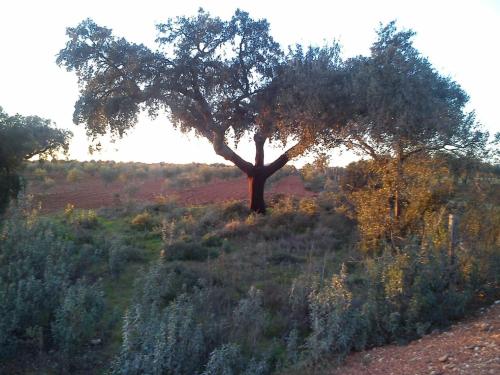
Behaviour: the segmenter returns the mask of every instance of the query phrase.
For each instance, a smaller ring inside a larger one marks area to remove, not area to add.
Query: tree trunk
[[[250,209],[254,212],[261,214],[266,214],[266,207],[264,197],[264,188],[267,177],[265,173],[264,168],[255,168],[251,176],[248,176],[248,185],[250,205]]]
[[[265,214],[266,208],[264,197],[264,188],[268,175],[267,176],[268,171],[264,164],[264,145],[266,138],[256,132],[254,139],[256,149],[255,158],[255,164],[248,176],[248,186],[250,205],[250,209],[254,212],[261,214]]]
[[[274,161],[268,165],[264,165],[264,145],[267,137],[258,133],[254,135],[254,140],[256,148],[255,159],[255,166],[243,159],[232,150],[225,143],[223,133],[215,133],[211,140],[213,144],[215,152],[227,160],[232,162],[247,175],[250,205],[250,209],[254,212],[265,215],[266,209],[264,198],[264,188],[266,180],[277,171],[287,164],[290,159],[301,154],[305,148],[302,144],[298,143],[290,148]]]

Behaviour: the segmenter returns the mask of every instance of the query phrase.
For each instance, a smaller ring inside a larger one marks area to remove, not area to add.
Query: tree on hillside
[[[137,122],[139,112],[146,109],[153,118],[162,110],[166,110],[173,125],[184,132],[194,132],[210,141],[215,152],[241,169],[248,177],[251,209],[260,213],[265,213],[264,186],[267,179],[289,161],[312,147],[316,142],[319,122],[303,117],[282,116],[283,109],[299,102],[286,92],[295,83],[290,80],[298,76],[312,88],[315,83],[308,74],[320,71],[322,66],[334,71],[341,66],[337,48],[311,49],[305,54],[298,48],[287,57],[269,34],[269,26],[266,20],[254,20],[245,12],[237,10],[231,20],[224,21],[200,9],[195,17],[179,17],[158,25],[157,50],[152,50],[141,44],[135,44],[112,35],[111,30],[97,25],[89,19],[67,30],[69,40],[58,56],[57,63],[76,73],[81,87],[80,97],[75,106],[74,122],[85,124],[89,136],[93,138],[109,133],[120,137]],[[228,142],[231,138],[236,145],[244,135],[251,135],[255,144],[255,160],[253,164],[243,159],[230,148]],[[266,141],[279,143],[288,148],[280,157],[268,164],[264,164],[264,145]],[[286,145],[293,140],[293,146]],[[298,73],[302,67],[307,69]]]
[[[22,116],[18,114],[10,117],[0,106],[0,212],[4,210],[10,198],[15,197],[21,188],[21,184],[20,179],[17,173],[23,162],[35,156],[44,157],[49,156],[60,150],[67,151],[69,138],[73,135],[69,131],[55,128],[52,125],[51,121],[35,116]]]
[[[479,155],[484,148],[489,134],[482,131],[476,121],[473,112],[466,112],[465,107],[469,98],[459,85],[448,77],[441,75],[431,64],[412,44],[413,31],[398,31],[394,21],[378,29],[378,40],[372,45],[370,57],[357,57],[346,61],[346,67],[350,72],[350,92],[353,98],[351,111],[355,114],[342,130],[343,142],[349,148],[356,150],[375,161],[371,164],[374,172],[379,175],[384,184],[376,184],[380,190],[384,188],[392,218],[392,230],[398,230],[403,209],[413,197],[404,194],[410,180],[415,184],[415,179],[405,180],[405,165],[414,159],[448,153],[459,155]]]

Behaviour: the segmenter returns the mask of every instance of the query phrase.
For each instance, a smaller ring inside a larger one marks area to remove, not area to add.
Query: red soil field
[[[218,203],[230,200],[246,200],[248,194],[246,177],[224,180],[216,180],[201,186],[174,189],[164,187],[164,179],[146,179],[142,181],[135,181],[136,191],[132,194],[126,194],[126,184],[119,182],[114,182],[106,186],[99,177],[91,177],[81,181],[69,183],[64,180],[58,181],[51,189],[45,189],[40,186],[33,186],[27,190],[29,194],[33,194],[36,202],[41,202],[42,212],[52,212],[64,209],[67,204],[73,204],[76,208],[93,209],[112,206],[127,200],[130,195],[132,200],[142,202],[152,202],[159,196],[171,198],[185,205]],[[267,198],[276,194],[300,197],[307,197],[314,196],[314,193],[307,191],[299,176],[286,176],[267,189],[266,194]]]

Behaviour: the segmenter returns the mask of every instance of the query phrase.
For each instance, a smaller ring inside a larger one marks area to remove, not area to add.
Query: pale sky
[[[237,7],[246,10],[255,18],[265,18],[270,22],[272,35],[285,49],[289,44],[322,45],[334,39],[340,40],[345,57],[368,53],[378,25],[396,19],[400,28],[410,28],[416,31],[415,45],[441,73],[453,77],[471,97],[470,108],[476,111],[478,120],[491,132],[500,131],[500,117],[498,113],[500,80],[500,0],[430,0],[411,1],[359,0],[302,1],[242,0],[209,1],[101,0],[76,1],[70,0],[2,0],[0,19],[0,105],[8,114],[36,115],[51,119],[60,127],[72,130],[75,135],[70,148],[70,158],[83,160],[94,159],[126,161],[188,163],[193,162],[224,162],[205,140],[198,140],[174,131],[165,117],[152,121],[144,117],[133,131],[113,145],[108,145],[102,153],[91,155],[87,154],[88,144],[83,126],[75,126],[72,122],[73,107],[78,95],[76,76],[55,65],[56,54],[66,43],[65,29],[76,25],[85,18],[91,17],[100,25],[112,28],[115,34],[154,48],[155,24],[180,15],[194,15],[200,6],[222,18],[229,18]],[[343,165],[352,160],[352,156],[335,154],[331,165]],[[238,151],[248,160],[253,160],[253,149],[243,142]],[[270,162],[281,151],[268,149],[265,162]],[[295,164],[302,165],[306,159],[298,159]]]

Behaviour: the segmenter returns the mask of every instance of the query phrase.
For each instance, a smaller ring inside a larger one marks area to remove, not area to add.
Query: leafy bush
[[[205,370],[202,375],[236,375],[241,373],[243,369],[243,360],[239,346],[235,344],[225,344],[210,353],[210,357]]]
[[[364,323],[359,313],[352,305],[352,293],[348,288],[346,283],[347,279],[347,274],[344,265],[340,273],[333,276],[330,282],[321,288],[316,288],[309,296],[310,321],[311,325],[311,333],[307,339],[307,347],[312,359],[316,361],[323,357],[326,354],[335,354],[340,357],[345,357],[353,347],[363,348],[365,343],[366,339],[362,333]]]
[[[120,173],[120,170],[116,168],[107,166],[105,167],[101,167],[99,171],[100,176],[103,181],[107,185],[115,181],[118,177]]]
[[[86,173],[81,170],[76,168],[72,168],[74,169],[69,170],[67,174],[66,179],[69,182],[74,182],[82,180],[84,178],[85,174]]]
[[[95,229],[99,224],[96,212],[91,209],[87,210],[74,210],[69,213],[70,222],[75,226],[80,228],[87,229]],[[65,212],[68,212],[69,208],[67,206]]]
[[[205,371],[200,375],[264,375],[269,373],[269,369],[265,360],[257,361],[252,358],[249,362],[242,354],[238,345],[231,343],[229,344],[225,344],[215,350],[210,354],[210,358],[206,366]]]
[[[64,362],[68,362],[77,357],[80,351],[94,339],[103,333],[103,325],[102,316],[105,307],[104,293],[94,286],[90,287],[81,282],[69,287],[65,294],[62,302],[55,312],[55,318],[51,325],[54,342],[58,350],[58,355],[62,357]]]
[[[196,322],[193,303],[186,295],[181,295],[163,309],[157,303],[133,305],[126,313],[123,326],[123,344],[119,355],[113,365],[112,374],[128,375],[139,374],[195,374],[200,371],[206,355],[203,335],[200,325]]]
[[[366,272],[368,276],[367,293],[367,301],[364,307],[365,313],[370,322],[370,338],[375,343],[381,343],[394,340],[403,341],[421,336],[433,328],[446,326],[452,321],[464,316],[467,308],[473,300],[472,288],[464,276],[456,266],[451,264],[446,252],[430,248],[424,251],[413,245],[408,245],[403,253],[395,254],[387,252],[375,261],[370,259],[366,263]]]
[[[215,257],[218,255],[217,251],[212,248],[206,246],[196,242],[176,242],[171,245],[166,247],[164,251],[165,259],[170,260],[174,260],[181,261],[179,260],[204,261],[211,257]]]
[[[110,272],[112,276],[117,277],[121,273],[125,266],[129,261],[136,261],[142,259],[142,255],[139,249],[136,248],[119,241],[115,243],[112,243],[109,249],[108,254],[108,264]]]
[[[68,235],[52,222],[38,218],[33,210],[24,206],[12,211],[12,216],[5,221],[0,236],[0,315],[0,363],[14,355],[19,358],[26,354],[34,352],[46,352],[54,348],[70,362],[74,364],[77,360],[75,353],[84,353],[89,337],[94,334],[101,322],[104,303],[102,294],[93,286],[78,278],[80,273],[84,273],[92,259],[89,255],[89,245],[78,246],[67,240]]]
[[[151,229],[152,226],[154,222],[152,217],[150,213],[146,212],[145,212],[138,214],[131,220],[131,224],[134,228],[144,230]]]
[[[244,344],[250,348],[255,347],[257,341],[260,337],[266,323],[267,316],[262,304],[262,291],[259,290],[252,286],[249,291],[247,297],[240,300],[233,313],[233,336],[235,340]]]

